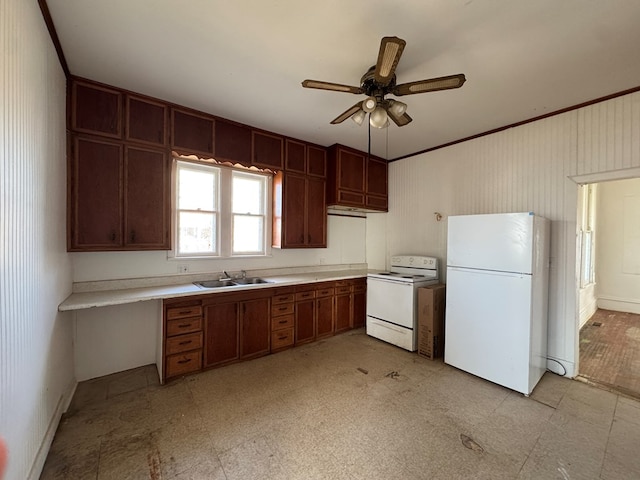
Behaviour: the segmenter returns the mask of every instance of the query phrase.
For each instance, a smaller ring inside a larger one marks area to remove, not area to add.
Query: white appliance
[[[446,363],[480,377],[524,394],[529,395],[546,370],[548,282],[549,268],[549,220],[530,213],[451,216],[448,220],[446,309],[444,359]]]
[[[393,255],[390,260],[390,271],[368,274],[367,287],[367,309],[366,330],[367,334],[410,351],[417,351],[417,288],[438,283],[438,263],[436,258],[424,256],[410,255]]]

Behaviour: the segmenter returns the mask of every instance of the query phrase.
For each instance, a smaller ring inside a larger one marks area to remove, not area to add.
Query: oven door
[[[369,277],[367,284],[367,316],[373,317],[382,320],[410,329],[414,329],[414,287],[412,282],[398,281]]]

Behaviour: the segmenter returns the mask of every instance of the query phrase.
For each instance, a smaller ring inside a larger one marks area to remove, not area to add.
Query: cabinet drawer
[[[202,366],[202,350],[195,350],[189,352],[168,356],[166,359],[166,378],[171,377],[196,371],[200,370]]]
[[[176,319],[167,321],[167,329],[166,334],[168,337],[182,334],[187,333],[196,332],[202,330],[202,318],[196,318]]]
[[[288,294],[283,294],[277,295],[272,297],[272,305],[277,305],[277,304],[293,302],[295,299],[295,294],[293,293],[286,293]]]
[[[366,283],[362,282],[361,283],[357,283],[353,285],[353,291],[354,293],[358,293],[365,292],[366,290]]]
[[[317,290],[316,291],[316,298],[326,297],[328,296],[332,296],[335,294],[335,290],[332,286],[331,288],[324,288]]]
[[[281,315],[293,314],[294,312],[294,303],[289,303],[285,304],[280,304],[272,305],[271,310],[271,314],[273,317]]]
[[[176,307],[167,309],[167,320],[170,320],[178,318],[194,317],[198,316],[202,316],[202,306],[187,306],[185,307]]]
[[[202,348],[203,336],[203,332],[197,332],[195,333],[188,334],[172,337],[167,339],[166,344],[165,354],[170,355],[186,351]]]
[[[292,314],[275,317],[272,318],[271,323],[271,327],[272,331],[279,330],[285,328],[293,327],[295,323],[295,317],[292,312]]]
[[[296,293],[295,297],[296,301],[301,301],[315,298],[315,291],[303,291],[305,292],[300,292]]]
[[[336,294],[346,294],[350,293],[351,289],[352,288],[348,285],[341,285],[336,287]]]
[[[271,333],[271,346],[272,350],[274,350],[285,347],[293,345],[294,341],[294,327],[284,329],[280,330]]]

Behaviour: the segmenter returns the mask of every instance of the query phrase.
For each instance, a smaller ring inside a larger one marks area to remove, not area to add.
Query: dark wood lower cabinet
[[[366,279],[350,280],[271,288],[164,300],[163,340],[164,380],[199,371],[265,355],[364,325],[366,312]]]
[[[205,339],[204,368],[231,362],[240,358],[239,339],[239,327],[238,306],[238,302],[229,302],[206,306],[204,310],[205,330]]]
[[[255,300],[240,302],[241,320],[241,337],[240,341],[241,349],[241,358],[246,359],[270,353],[270,301],[268,297]]]

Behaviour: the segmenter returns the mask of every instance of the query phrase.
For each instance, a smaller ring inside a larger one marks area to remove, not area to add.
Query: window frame
[[[168,253],[168,258],[178,260],[201,259],[223,259],[271,256],[272,250],[271,234],[272,226],[272,203],[273,173],[251,168],[238,168],[215,163],[196,161],[178,157],[174,157],[174,178],[172,182],[172,248]],[[217,172],[218,186],[218,195],[217,199],[218,215],[216,226],[217,253],[179,253],[179,214],[184,210],[179,210],[179,173],[182,164],[190,169]],[[263,211],[261,215],[264,219],[262,241],[263,248],[261,252],[233,252],[233,226],[234,214],[232,208],[233,180],[234,174],[261,177],[263,181]]]

